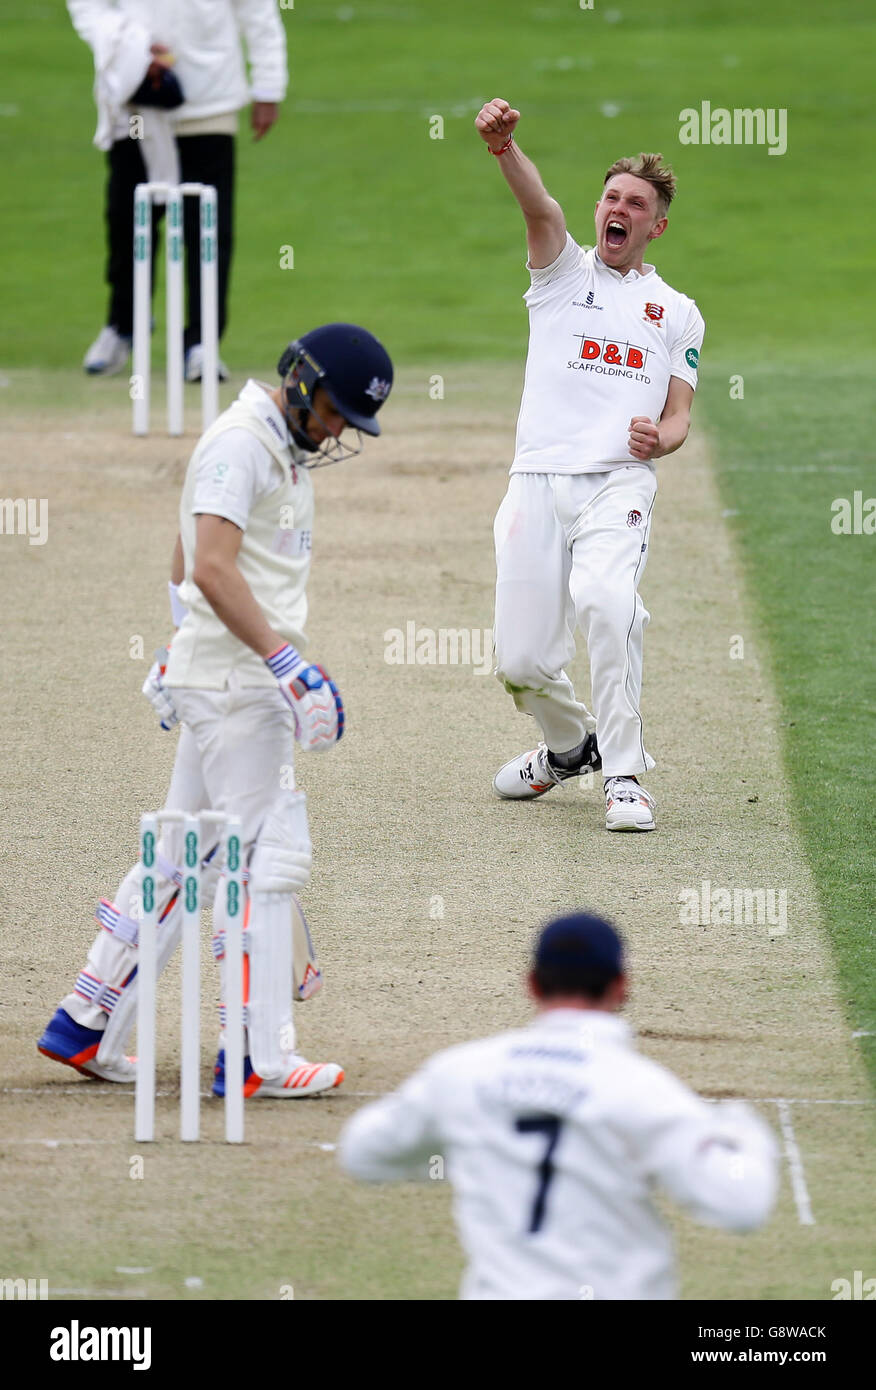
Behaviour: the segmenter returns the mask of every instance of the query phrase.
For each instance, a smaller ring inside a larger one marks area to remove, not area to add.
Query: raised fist
[[[475,119],[475,125],[481,137],[494,152],[501,148],[513,133],[520,117],[520,112],[510,106],[508,102],[500,98],[495,98],[483,106]]]

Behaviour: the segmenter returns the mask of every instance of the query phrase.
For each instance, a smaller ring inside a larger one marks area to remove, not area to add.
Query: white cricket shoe
[[[108,325],[102,329],[98,337],[87,351],[83,362],[84,370],[89,374],[116,375],[126,368],[132,345],[132,339],[119,334],[114,327]]]
[[[100,1063],[96,1057],[92,1060],[82,1063],[79,1069],[84,1073],[103,1080],[121,1083],[132,1083],[136,1081],[137,1069],[137,1058],[121,1055]]]
[[[198,383],[202,380],[203,360],[203,348],[201,344],[195,344],[187,350],[185,356],[185,381],[189,383]],[[217,376],[219,380],[225,382],[231,378],[229,370],[222,360],[217,358]]]
[[[263,1079],[258,1089],[249,1093],[255,1097],[276,1098],[301,1098],[318,1094],[333,1089],[344,1081],[344,1070],[337,1064],[332,1063],[314,1064],[299,1058],[285,1077]]]
[[[561,782],[586,772],[598,770],[601,766],[595,734],[591,733],[585,738],[584,760],[579,768],[572,771],[554,767],[549,761],[547,745],[543,742],[536,748],[506,763],[495,776],[493,786],[495,794],[502,799],[530,799],[543,795]]]
[[[648,831],[656,828],[655,814],[656,806],[655,799],[633,779],[628,777],[612,777],[605,781],[606,813],[606,829],[610,831]]]
[[[254,1097],[275,1098],[304,1098],[338,1087],[344,1081],[344,1070],[336,1063],[312,1063],[295,1053],[286,1054],[284,1071],[281,1075],[264,1079],[254,1072],[249,1056],[244,1057],[244,1096],[248,1098]],[[213,1095],[220,1098],[225,1096],[225,1050],[223,1045],[219,1051],[214,1071]]]

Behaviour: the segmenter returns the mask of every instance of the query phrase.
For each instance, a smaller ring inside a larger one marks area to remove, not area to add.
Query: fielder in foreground
[[[177,811],[210,810],[240,816],[248,877],[246,942],[248,964],[246,1094],[295,1098],[330,1089],[344,1079],[340,1065],[307,1063],[295,1050],[292,996],[307,998],[320,983],[295,895],[310,879],[311,847],[304,793],[296,789],[293,774],[294,740],[305,750],[330,750],[343,733],[343,706],[337,688],[322,668],[303,656],[313,517],[312,467],[359,453],[339,439],[345,427],[378,436],[377,412],[392,387],[392,364],[382,345],[367,331],[350,324],[330,324],[305,334],[289,345],[278,366],[282,384],[277,389],[252,380],[200,440],[189,463],[180,506],[180,529],[171,578],[171,603],[178,628],[165,663],[155,663],[144,688],[166,728],[182,725],[166,806]],[[136,1065],[123,1051],[136,1010],[139,865],[124,878],[113,902],[102,901],[96,914],[101,928],[71,993],[63,1001],[37,1044],[42,1054],[109,1081],[131,1081]],[[180,940],[182,837],[180,825],[165,825],[158,847],[159,971]],[[214,954],[223,962],[225,894],[214,894]],[[221,1039],[213,1094],[224,1095],[224,1058]],[[296,952],[292,932],[303,938]]]
[[[629,1028],[616,1014],[627,996],[622,944],[611,924],[584,913],[551,921],[537,943],[528,987],[539,1011],[531,1026],[450,1049],[432,1058],[396,1092],[359,1111],[342,1132],[339,1158],[349,1173],[369,1181],[434,1177],[434,1163],[442,1157],[454,1192],[457,1229],[469,1263],[459,1295],[468,1300],[665,1300],[677,1296],[672,1239],[652,1200],[652,1185],[658,1184],[699,1222],[742,1232],[763,1224],[772,1209],[777,1186],[777,1145],[767,1125],[742,1103],[710,1104],[700,1099],[670,1072],[635,1052]]]
[[[705,323],[693,301],[668,286],[642,257],[649,243],[664,234],[677,180],[658,154],[619,159],[608,169],[595,211],[596,246],[585,250],[569,235],[562,210],[513,139],[520,113],[496,98],[479,112],[475,126],[499,165],[525,216],[531,285],[524,298],[530,313],[530,342],[509,489],[495,520],[497,575],[495,630],[497,674],[521,711],[536,716],[545,742],[499,769],[493,788],[502,799],[534,798],[587,769],[604,770],[607,830],[647,831],[655,828],[655,802],[637,778],[656,764],[645,748],[640,705],[644,630],[649,618],[637,590],[646,563],[656,486],[654,460],[677,450],[687,437]],[[587,638],[594,717],[578,699],[563,668],[574,653],[575,622]]]

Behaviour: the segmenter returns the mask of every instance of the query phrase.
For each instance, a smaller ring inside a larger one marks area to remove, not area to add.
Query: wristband
[[[508,136],[508,138],[504,145],[499,150],[494,150],[487,145],[488,152],[494,156],[498,157],[505,153],[509,147],[513,144],[513,134]]]
[[[266,663],[276,678],[280,681],[291,672],[293,668],[300,664],[302,659],[297,650],[291,644],[285,643],[264,659]]]

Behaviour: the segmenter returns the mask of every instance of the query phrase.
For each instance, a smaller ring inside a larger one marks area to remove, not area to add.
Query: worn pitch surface
[[[712,1097],[752,1097],[782,1135],[789,1152],[777,1214],[764,1232],[737,1239],[677,1220],[686,1297],[823,1299],[867,1257],[857,1223],[873,1181],[872,1109],[823,940],[815,892],[790,813],[770,674],[724,528],[702,434],[659,466],[660,488],[643,595],[653,617],[646,641],[644,711],[660,817],[657,834],[611,837],[603,830],[601,783],[558,789],[533,804],[499,803],[489,788],[497,764],[534,743],[536,732],[491,678],[462,665],[390,664],[385,659],[389,629],[489,629],[492,621],[492,523],[512,449],[518,374],[480,369],[447,377],[445,400],[429,400],[426,375],[407,374],[385,414],[386,436],[357,461],[318,473],[309,650],[336,676],[348,706],[348,734],[329,757],[300,757],[297,770],[309,797],[315,869],[306,904],[328,983],[296,1016],[307,1056],[343,1062],[348,1080],[329,1100],[250,1104],[243,1150],[223,1145],[221,1105],[205,1101],[203,1145],[178,1144],[178,976],[175,962],[162,983],[157,1144],[135,1148],[131,1089],[89,1082],[37,1055],[34,1041],[87,954],[97,897],[112,893],[135,851],[138,813],[162,803],[176,738],[159,732],[139,689],[153,650],[168,634],[166,583],[181,481],[196,427],[185,440],[132,440],[121,408],[12,418],[5,490],[49,499],[47,544],[7,536],[0,550],[7,660],[3,872],[2,1180],[17,1219],[6,1224],[3,1275],[48,1277],[52,1292],[88,1297],[281,1298],[453,1298],[460,1267],[445,1183],[367,1190],[339,1175],[331,1149],[343,1120],[368,1097],[392,1087],[434,1049],[525,1020],[521,980],[534,927],[550,913],[581,903],[613,916],[628,940],[633,991],[630,1013],[644,1050]],[[680,894],[709,888],[786,890],[786,923],[682,924]],[[204,989],[204,1090],[213,1058],[213,977]],[[586,661],[574,670],[586,692]]]

